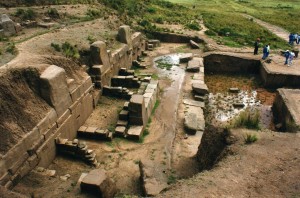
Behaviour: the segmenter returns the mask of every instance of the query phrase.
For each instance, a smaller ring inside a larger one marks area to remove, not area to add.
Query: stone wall
[[[261,63],[260,71],[260,75],[265,87],[272,88],[288,87],[299,88],[300,86],[300,76],[298,75],[288,74],[284,74],[276,72],[270,72],[266,66],[266,63]]]
[[[282,131],[286,131],[291,132],[299,131],[300,127],[299,112],[298,106],[298,102],[300,98],[300,90],[290,89],[278,89],[277,92],[275,100],[273,104],[272,108],[275,124],[276,124],[278,129]]]
[[[52,108],[47,114],[34,128],[3,156],[0,156],[0,185],[10,189],[20,181],[20,179],[37,166],[48,167],[54,159],[56,155],[56,150],[55,139],[59,137],[72,140],[76,137],[77,131],[85,122],[92,112],[99,99],[101,90],[95,90],[93,85],[98,85],[99,89],[104,85],[110,85],[111,78],[115,75],[117,75],[120,68],[129,68],[134,60],[140,56],[145,49],[145,41],[140,33],[135,33],[131,35],[122,35],[131,39],[128,43],[124,44],[118,49],[112,52],[106,49],[106,44],[101,41],[94,42],[91,46],[92,61],[94,65],[90,76],[84,73],[82,82],[74,83],[74,79],[67,79],[65,70],[54,65],[49,66],[44,70],[40,76],[40,90],[41,96]],[[127,26],[119,29],[125,28],[127,33],[129,32]],[[128,42],[128,39],[124,41]]]
[[[259,74],[260,62],[259,60],[252,59],[254,58],[243,57],[239,55],[220,53],[208,53],[204,57],[205,72],[212,73],[210,72],[223,74],[226,73],[230,73],[249,74]]]

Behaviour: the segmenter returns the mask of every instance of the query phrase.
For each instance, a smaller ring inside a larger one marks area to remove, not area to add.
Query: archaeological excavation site
[[[227,27],[218,32],[213,25],[218,13],[202,10],[201,2],[150,0],[146,1],[118,0],[39,1],[31,0],[3,0],[0,4],[0,198],[101,197],[105,198],[154,197],[180,197],[184,198],[199,197],[300,197],[300,73],[299,44],[292,47],[288,44],[289,33],[282,27],[250,16],[251,12],[239,13],[240,18],[259,29],[251,33],[255,41],[261,28],[264,34],[273,38],[260,41],[271,42],[271,52],[268,58],[262,60],[261,55],[253,55],[252,43],[242,41]],[[288,66],[284,64],[286,48],[297,54]],[[243,2],[227,1],[240,8],[251,9]],[[219,0],[211,3],[218,6]]]

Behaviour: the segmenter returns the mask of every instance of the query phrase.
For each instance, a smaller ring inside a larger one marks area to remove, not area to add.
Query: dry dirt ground
[[[184,64],[169,71],[162,71],[154,67],[150,67],[141,73],[158,73],[161,90],[160,97],[160,104],[152,118],[149,128],[149,133],[141,144],[116,137],[112,142],[105,142],[85,139],[89,148],[94,149],[101,168],[105,169],[115,181],[120,195],[129,194],[135,196],[141,195],[139,176],[138,160],[147,159],[157,162],[162,173],[172,177],[171,183],[178,181],[163,193],[160,197],[300,197],[299,166],[300,168],[299,134],[286,134],[267,131],[258,132],[259,141],[251,145],[244,145],[243,140],[244,130],[234,130],[234,135],[239,137],[239,141],[231,147],[233,154],[224,159],[212,170],[197,174],[197,163],[195,157],[201,137],[201,132],[194,136],[189,136],[186,140],[182,124],[183,123],[184,107],[180,100],[191,97],[188,83],[192,75],[184,72]],[[24,178],[13,190],[34,197],[92,197],[89,195],[81,193],[77,182],[82,172],[89,172],[92,168],[79,160],[64,156],[58,156],[48,169],[56,170],[56,176],[52,177],[42,175],[34,171]],[[104,26],[100,26],[92,22],[76,24],[71,27],[62,28],[54,32],[36,37],[17,46],[20,50],[20,55],[10,63],[7,67],[11,65],[22,66],[22,62],[33,64],[37,63],[44,54],[55,53],[49,46],[53,40],[58,42],[66,39],[82,41],[87,38],[88,34],[83,35],[88,26],[98,31],[107,24],[103,21]],[[102,97],[96,109],[85,125],[107,128],[112,128],[116,123],[117,115],[125,101]],[[151,65],[153,58],[160,55],[178,52],[186,52],[191,51],[185,45],[173,44],[167,44],[150,53],[145,62]],[[219,46],[201,33],[208,43],[208,48],[223,51],[246,53],[251,53],[252,49],[247,48],[239,49],[232,49],[225,46]],[[66,181],[62,181],[59,177],[68,174],[72,176]],[[192,50],[196,54],[202,54],[202,50]]]

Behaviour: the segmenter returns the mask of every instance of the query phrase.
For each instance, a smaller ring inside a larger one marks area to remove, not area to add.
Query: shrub
[[[48,16],[52,18],[60,18],[60,16],[56,8],[50,8],[47,12]]]
[[[103,15],[101,11],[100,10],[92,9],[88,9],[86,15],[92,18],[102,17]]]
[[[89,42],[89,44],[91,44],[95,42],[96,40],[93,36],[89,35],[87,38],[87,39]]]
[[[65,42],[61,45],[63,46],[61,47],[63,52],[66,57],[78,59],[80,58],[80,55],[77,48],[69,43],[67,42]]]
[[[29,8],[29,9],[26,10],[22,9],[17,9],[16,13],[14,15],[21,18],[23,20],[31,20],[35,19],[36,15],[37,15],[35,11]]]
[[[258,139],[256,135],[257,134],[246,134],[246,136],[244,138],[244,142],[247,144],[251,144],[257,141]]]
[[[163,18],[160,16],[156,18],[155,17],[155,22],[161,24],[165,23],[164,22]]]
[[[207,35],[212,36],[216,36],[217,35],[214,31],[210,30],[206,30],[205,33]]]
[[[51,43],[51,47],[52,47],[56,50],[54,51],[60,52],[61,50],[60,45],[55,43]]]
[[[13,54],[16,54],[17,52],[17,50],[14,43],[9,43],[6,49],[6,52]]]
[[[196,30],[199,31],[201,29],[198,23],[194,21],[191,21],[191,22],[185,25],[185,27],[192,30]]]

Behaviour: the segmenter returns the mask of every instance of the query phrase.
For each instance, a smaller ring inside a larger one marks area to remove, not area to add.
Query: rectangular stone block
[[[127,133],[127,137],[130,139],[134,140],[139,141],[143,135],[144,127],[142,126],[132,126],[128,129]]]
[[[56,123],[54,123],[51,128],[48,129],[43,135],[45,140],[46,140],[54,133],[57,128],[57,127]]]
[[[128,120],[129,112],[126,110],[122,110],[119,114],[119,120],[126,120],[124,121]]]
[[[29,173],[32,169],[27,161],[23,164],[23,165],[18,171],[18,173],[20,176],[22,178]]]
[[[0,185],[3,186],[9,181],[10,181],[11,177],[10,173],[8,172],[5,173],[5,175],[4,173],[0,179]]]
[[[23,151],[23,152],[20,156],[19,158],[15,159],[16,161],[13,166],[11,166],[8,170],[11,175],[14,175],[17,171],[29,157],[28,153]]]
[[[57,115],[56,111],[52,108],[51,108],[49,112],[47,114],[37,125],[37,127],[41,134],[48,130],[51,126],[52,128],[52,124],[56,122],[57,118],[58,118]]]
[[[59,133],[61,138],[71,139],[69,140],[71,140],[75,138],[77,134],[77,129],[79,128],[76,128],[76,119],[75,115],[70,115],[65,121],[65,122],[61,124],[61,125],[57,130],[55,133]]]
[[[30,156],[36,153],[37,150],[44,142],[45,141],[44,136],[40,136],[40,138],[35,142],[33,144],[27,151]]]
[[[83,93],[81,91],[81,85],[78,86],[71,92],[70,93],[72,101],[74,102],[80,98]]]
[[[122,126],[117,126],[115,129],[115,136],[124,137],[126,133],[126,127]]]

